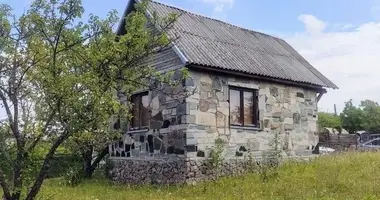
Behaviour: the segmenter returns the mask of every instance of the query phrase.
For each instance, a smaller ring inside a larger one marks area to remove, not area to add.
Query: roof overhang
[[[250,78],[263,81],[268,82],[276,83],[290,86],[299,87],[300,87],[312,90],[322,94],[327,92],[327,90],[322,86],[293,81],[275,78],[272,77],[262,76],[252,74],[236,71],[217,68],[209,66],[202,65],[190,63],[186,65],[187,68],[200,71],[205,71],[223,74],[226,75],[231,75],[244,78]]]

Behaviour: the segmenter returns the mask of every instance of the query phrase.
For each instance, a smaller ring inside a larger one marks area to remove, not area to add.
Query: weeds
[[[224,144],[225,142],[221,139],[219,138],[215,140],[215,148],[211,149],[210,154],[210,162],[212,166],[213,167],[217,169],[220,168],[221,165],[224,159],[222,154],[224,150]]]
[[[259,162],[258,167],[258,172],[260,175],[262,181],[266,182],[271,179],[276,178],[278,175],[278,171],[277,171],[279,166],[282,161],[282,155],[281,140],[281,136],[279,132],[276,132],[272,140],[270,140],[269,145],[271,147],[268,152],[263,152],[261,161]]]
[[[163,187],[155,188],[148,186],[131,187],[119,184],[114,184],[104,178],[91,180],[92,181],[85,180],[76,187],[70,187],[64,184],[59,184],[63,179],[50,179],[45,182],[40,195],[45,197],[55,195],[50,199],[75,199],[79,200],[92,199],[106,200],[111,199],[117,200],[132,199],[182,200],[195,199],[203,200],[210,199],[256,199],[260,200],[283,199],[301,200],[306,199],[380,199],[380,194],[378,190],[380,183],[378,179],[380,172],[378,169],[380,165],[380,153],[359,153],[352,152],[343,154],[323,156],[310,162],[285,162],[277,168],[278,176],[274,177],[267,176],[267,181],[263,182],[260,173],[248,173],[243,176],[219,178],[220,180],[197,184],[196,186],[172,187]]]

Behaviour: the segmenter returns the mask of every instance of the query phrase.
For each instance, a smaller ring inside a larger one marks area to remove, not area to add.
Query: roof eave
[[[190,63],[185,66],[191,69],[198,70],[215,72],[216,73],[220,73],[238,76],[241,77],[252,78],[269,82],[271,82],[288,85],[290,86],[294,86],[311,89],[316,91],[320,93],[325,93],[328,91],[325,89],[329,87],[327,86],[317,85],[306,83],[287,80],[284,79],[274,78],[267,76],[263,76],[246,73],[237,71],[218,68],[209,66],[192,63]]]

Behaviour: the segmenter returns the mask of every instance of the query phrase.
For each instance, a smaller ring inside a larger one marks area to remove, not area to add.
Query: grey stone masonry
[[[278,142],[283,156],[288,157],[311,156],[313,147],[318,143],[317,128],[317,111],[316,92],[309,89],[229,76],[197,71],[190,71],[190,76],[182,84],[174,88],[164,84],[156,84],[149,92],[149,108],[151,115],[150,125],[148,129],[127,131],[124,135],[122,140],[109,145],[111,169],[108,171],[112,179],[119,182],[137,184],[145,183],[162,184],[193,183],[202,180],[206,180],[215,176],[210,168],[206,167],[211,153],[216,147],[216,141],[222,141],[222,150],[220,155],[224,162],[222,166],[222,175],[231,175],[244,172],[246,167],[240,168],[248,157],[258,159],[265,153],[272,149],[271,144],[275,137],[279,138]],[[229,90],[230,86],[251,89],[258,91],[258,113],[259,127],[242,127],[230,125],[230,115]],[[182,75],[178,70],[172,79],[180,79]]]
[[[295,87],[263,82],[256,80],[217,75],[211,73],[191,71],[192,86],[187,86],[188,90],[196,89],[195,93],[187,98],[186,101],[190,110],[189,115],[195,118],[195,122],[189,125],[186,131],[187,139],[197,146],[198,152],[202,152],[206,157],[215,146],[215,140],[219,138],[225,142],[225,150],[223,156],[226,158],[233,158],[237,156],[242,156],[248,153],[259,156],[264,152],[271,149],[270,143],[277,133],[281,139],[283,154],[289,156],[306,155],[311,154],[312,146],[315,146],[319,139],[316,134],[317,124],[317,111],[316,92],[311,90]],[[258,90],[258,103],[260,127],[256,128],[237,127],[230,126],[229,121],[230,116],[229,95],[229,87],[232,86]],[[197,153],[187,154],[187,157],[197,157]]]

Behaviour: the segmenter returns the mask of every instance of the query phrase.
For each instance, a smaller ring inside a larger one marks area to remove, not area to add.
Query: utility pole
[[[334,115],[337,116],[337,113],[336,104],[334,104]]]

